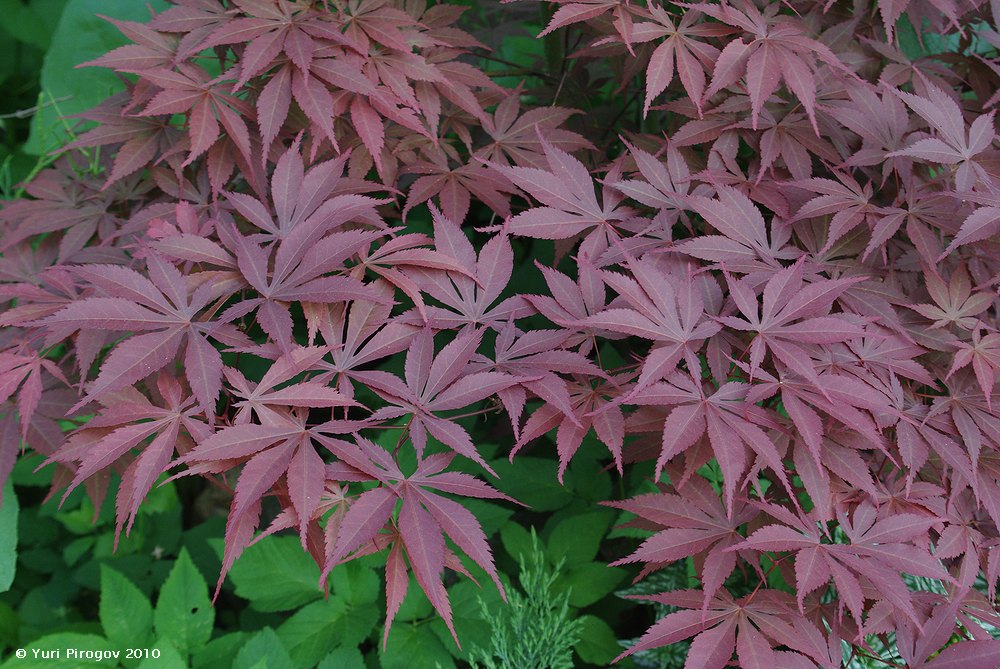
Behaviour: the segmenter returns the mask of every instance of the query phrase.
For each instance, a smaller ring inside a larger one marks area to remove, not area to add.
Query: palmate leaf
[[[478,452],[466,430],[449,419],[438,416],[435,412],[458,410],[478,402],[518,383],[521,379],[502,372],[482,371],[468,374],[467,369],[483,336],[483,331],[466,329],[435,355],[432,331],[426,328],[414,336],[407,352],[405,367],[405,381],[389,373],[381,371],[356,372],[353,377],[366,384],[390,405],[375,412],[372,418],[378,420],[409,415],[409,435],[419,456],[423,456],[428,434],[463,456],[473,460],[495,475],[492,469]]]
[[[177,379],[161,372],[156,384],[165,406],[154,405],[143,395],[132,388],[111,394],[103,400],[104,410],[67,440],[68,448],[52,456],[51,460],[63,463],[75,463],[72,478],[63,497],[63,501],[76,486],[115,463],[122,462],[127,465],[121,473],[122,480],[116,498],[116,545],[123,529],[128,533],[134,523],[139,506],[161,474],[166,471],[175,452],[190,446],[190,440],[203,438],[210,433],[210,428],[197,416],[200,412],[193,397],[186,395]],[[143,451],[131,460],[131,451],[139,446]]]
[[[482,355],[478,362],[487,370],[492,369],[527,379],[518,385],[499,391],[498,395],[507,410],[515,437],[520,438],[520,420],[529,392],[542,399],[563,413],[566,418],[577,426],[582,426],[578,419],[569,394],[570,384],[557,373],[570,374],[579,373],[603,376],[603,372],[580,353],[557,348],[567,340],[567,333],[561,330],[539,330],[521,334],[510,320],[496,339],[494,360]]]
[[[567,385],[569,400],[572,412],[568,413],[555,402],[543,405],[529,416],[511,452],[512,459],[527,443],[556,428],[556,445],[559,457],[557,477],[561,483],[572,458],[580,448],[586,435],[592,429],[608,449],[613,458],[616,467],[620,470],[623,465],[623,447],[625,432],[625,416],[615,400],[615,393],[632,375],[626,373],[618,376],[601,378],[594,387],[579,376]]]
[[[764,104],[777,90],[781,82],[798,98],[818,135],[816,115],[816,97],[818,62],[827,66],[825,73],[850,77],[847,69],[826,45],[808,36],[803,25],[787,17],[777,17],[777,7],[771,6],[763,13],[749,2],[741,2],[734,5],[720,6],[694,3],[690,6],[728,25],[740,28],[752,35],[749,44],[740,39],[730,41],[721,52],[716,62],[711,83],[705,93],[705,99],[735,83],[745,75],[746,86],[751,102],[751,119],[754,129]]]
[[[994,237],[1000,230],[1000,207],[982,207],[977,209],[964,220],[959,231],[941,257],[943,257],[962,245],[983,241]]]
[[[592,148],[592,144],[581,135],[560,128],[568,118],[580,111],[558,107],[537,108],[521,113],[520,90],[518,89],[497,105],[494,115],[483,124],[492,141],[476,151],[476,155],[490,161],[503,164],[545,169],[546,164],[541,137],[555,147],[567,152],[583,148]],[[456,221],[465,217],[451,217]]]
[[[274,2],[242,2],[239,7],[247,15],[224,24],[210,34],[205,41],[198,45],[199,50],[222,45],[247,42],[252,46],[242,58],[240,77],[235,84],[237,88],[243,86],[253,77],[261,73],[279,53],[284,52],[295,66],[305,72],[309,71],[313,53],[317,47],[312,35],[320,36],[325,40],[347,44],[348,40],[317,13],[312,13],[306,17],[296,16],[299,8],[285,0]]]
[[[423,175],[414,182],[410,189],[404,215],[414,207],[436,196],[444,216],[455,223],[465,219],[469,211],[473,196],[478,200],[488,204],[497,214],[506,217],[510,215],[509,194],[517,189],[504,177],[480,164],[469,164],[452,169],[445,162],[441,164],[427,163],[416,163],[407,170]]]
[[[641,523],[644,528],[659,530],[644,542],[635,552],[612,564],[646,563],[645,573],[693,555],[705,555],[701,576],[706,603],[717,592],[736,565],[736,555],[727,550],[741,540],[736,529],[756,514],[753,509],[741,502],[728,516],[714,491],[705,480],[694,478],[682,488],[679,495],[666,492],[644,495],[621,502],[609,502],[605,504],[634,514],[642,521],[632,521],[637,525]]]
[[[288,307],[290,302],[341,303],[356,298],[378,301],[389,301],[375,290],[347,274],[344,263],[356,250],[358,246],[384,235],[381,231],[352,230],[323,236],[305,228],[297,228],[297,234],[269,247],[262,247],[235,231],[231,233],[240,273],[257,295],[234,303],[220,317],[220,322],[227,323],[255,311],[259,326],[285,351],[293,344],[293,323]],[[327,276],[339,270],[340,275]]]
[[[325,444],[351,467],[381,482],[380,486],[362,493],[352,504],[339,526],[321,578],[354,553],[370,552],[372,543],[378,550],[391,543],[386,565],[386,593],[388,614],[383,642],[387,641],[392,620],[405,595],[408,578],[403,552],[420,586],[437,612],[441,615],[457,643],[450,604],[440,577],[445,567],[465,572],[447,548],[444,539],[445,535],[488,574],[505,597],[486,537],[474,515],[458,503],[439,494],[444,493],[479,498],[515,501],[469,474],[444,471],[453,456],[449,454],[437,454],[421,459],[415,472],[408,476],[403,474],[385,451],[363,438],[357,438],[354,443],[325,440]],[[389,524],[398,501],[401,505],[394,523]],[[386,527],[391,528],[388,535],[381,531]]]
[[[779,666],[774,646],[783,645],[795,650],[783,652],[793,661],[803,660],[828,669],[834,669],[840,665],[840,648],[836,649],[835,660],[829,649],[817,643],[823,636],[806,617],[799,615],[789,615],[791,603],[787,594],[771,590],[755,597],[735,600],[726,593],[712,598],[706,609],[702,609],[703,593],[697,590],[680,590],[647,597],[656,602],[676,606],[681,609],[662,618],[636,644],[615,659],[620,659],[641,650],[666,645],[694,637],[688,661],[714,662],[703,666],[725,666],[735,653],[741,666],[756,669]],[[777,623],[776,618],[793,620],[791,624],[784,621]]]
[[[948,372],[949,377],[957,371],[965,367],[971,363],[977,381],[986,399],[988,408],[992,406],[992,391],[1000,365],[1000,335],[993,333],[983,336],[981,327],[977,326],[973,332],[972,343],[962,343],[959,350],[955,353],[951,367]]]
[[[693,100],[700,114],[707,81],[706,73],[720,55],[717,48],[699,38],[723,36],[730,32],[729,28],[717,24],[697,23],[701,15],[696,11],[687,11],[677,24],[664,8],[655,5],[648,8],[654,21],[635,24],[627,40],[632,43],[639,43],[666,37],[652,53],[647,67],[644,114],[648,114],[652,101],[669,86],[676,73],[689,97]]]
[[[806,203],[796,214],[792,221],[822,216],[831,215],[827,240],[824,249],[829,249],[855,226],[864,223],[873,228],[877,227],[879,208],[872,205],[871,201],[873,194],[871,186],[862,187],[848,175],[838,175],[838,181],[823,179],[811,179],[799,185],[818,195]],[[873,250],[870,245],[865,254]]]
[[[280,417],[282,410],[292,407],[328,408],[339,407],[360,406],[357,402],[343,395],[335,389],[319,381],[304,381],[288,385],[283,385],[300,374],[316,368],[327,351],[324,347],[295,348],[276,359],[258,383],[252,384],[236,369],[226,367],[223,372],[233,388],[235,396],[242,398],[233,405],[238,409],[233,420],[234,424],[246,424],[251,422],[254,414],[261,422],[269,422]]]
[[[512,234],[543,239],[557,240],[570,238],[589,231],[595,240],[627,218],[629,209],[618,206],[621,198],[607,188],[603,192],[603,203],[599,203],[595,194],[593,179],[585,166],[569,154],[551,145],[539,133],[539,137],[547,162],[547,168],[517,167],[491,163],[492,167],[543,205],[517,214],[505,223],[505,229]]]
[[[330,488],[326,476],[327,469],[313,442],[323,439],[317,428],[306,428],[301,409],[297,414],[288,409],[284,415],[272,414],[266,423],[229,426],[204,437],[196,446],[172,462],[170,467],[186,463],[188,469],[176,476],[227,470],[235,463],[243,464],[236,486],[226,526],[226,541],[222,567],[216,589],[216,598],[227,573],[246,547],[251,544],[261,519],[262,499],[270,495],[283,496],[288,509],[274,521],[264,536],[286,527],[294,527],[299,530],[301,545],[312,552],[317,562],[322,562],[322,533],[316,523],[317,517],[339,503],[329,501]]]
[[[232,141],[246,162],[250,163],[251,146],[249,131],[244,117],[253,119],[253,109],[242,100],[232,94],[232,85],[225,82],[226,74],[212,80],[203,69],[193,66],[186,66],[179,72],[164,68],[154,68],[143,71],[143,76],[163,90],[152,98],[143,110],[140,116],[158,116],[181,113],[187,114],[190,149],[184,164],[189,163],[208,151],[219,141],[222,131],[226,130],[226,138]]]
[[[682,242],[677,246],[680,251],[695,258],[722,264],[731,271],[740,272],[772,271],[777,261],[795,257],[793,250],[783,246],[772,224],[769,236],[768,226],[759,209],[747,195],[730,186],[716,185],[716,198],[709,198],[699,195],[678,199],[695,210],[719,235],[704,234]]]
[[[475,279],[475,274],[457,260],[441,252],[423,247],[430,244],[432,240],[423,234],[405,234],[393,238],[371,251],[362,250],[360,261],[351,270],[352,277],[361,278],[367,270],[383,279],[385,283],[397,288],[413,301],[422,317],[427,320],[427,308],[419,284],[411,275],[415,272],[452,272]]]
[[[690,373],[700,375],[701,365],[697,357],[702,341],[721,330],[718,324],[704,318],[704,302],[698,286],[691,277],[668,273],[651,262],[640,260],[627,262],[631,277],[609,272],[601,274],[605,284],[615,290],[630,308],[609,309],[589,316],[577,324],[590,328],[602,329],[643,338],[656,342],[644,361],[634,393],[672,373],[680,361],[684,360]]]
[[[392,306],[384,302],[375,302],[355,299],[350,305],[330,305],[321,310],[313,318],[315,330],[332,349],[329,355],[333,362],[318,361],[319,368],[334,373],[334,380],[330,382],[348,397],[353,397],[355,390],[352,381],[356,372],[367,363],[385,358],[406,349],[411,342],[412,335],[419,329],[415,326],[388,319]],[[391,283],[377,281],[370,285],[382,294],[390,294]]]
[[[864,333],[863,327],[843,317],[827,315],[833,302],[852,285],[861,281],[862,277],[834,280],[821,280],[806,286],[804,282],[804,263],[799,263],[775,273],[764,288],[762,304],[759,310],[756,296],[747,277],[736,282],[729,278],[732,299],[747,321],[728,316],[719,318],[719,322],[729,327],[759,333],[749,348],[750,378],[760,365],[767,349],[784,365],[812,383],[824,394],[815,366],[808,354],[810,345],[835,343],[861,337]]]
[[[6,401],[17,392],[17,405],[21,420],[21,439],[26,438],[28,430],[43,393],[42,371],[47,371],[56,378],[68,384],[62,372],[53,362],[38,355],[20,355],[7,352],[0,352],[0,402]]]
[[[214,415],[214,403],[221,389],[222,360],[219,352],[205,337],[240,338],[239,332],[218,323],[198,319],[198,315],[214,298],[210,286],[204,285],[190,294],[180,272],[160,255],[152,254],[147,258],[149,277],[123,267],[98,265],[77,267],[75,272],[100,290],[106,297],[86,297],[71,303],[56,313],[38,322],[49,329],[51,341],[57,341],[77,331],[146,332],[123,339],[111,352],[101,366],[98,376],[90,386],[88,395],[77,407],[135,383],[168,365],[179,353],[184,343],[187,379],[202,409]]]
[[[745,399],[749,386],[736,382],[728,382],[709,395],[698,381],[678,371],[666,382],[655,383],[636,393],[628,400],[635,404],[674,407],[662,424],[662,444],[656,463],[657,475],[669,461],[695,446],[707,435],[712,451],[723,473],[723,493],[728,513],[733,513],[736,489],[751,463],[749,458],[752,453],[762,466],[770,468],[787,491],[791,489],[780,455],[774,443],[761,426],[767,427],[769,421],[767,415],[754,411]]]
[[[484,324],[498,331],[507,319],[525,317],[531,309],[520,295],[515,295],[497,302],[514,271],[514,255],[509,238],[503,234],[495,236],[480,249],[478,256],[472,244],[457,223],[447,218],[436,208],[432,207],[436,251],[443,256],[453,259],[460,271],[442,272],[440,267],[414,266],[408,272],[418,288],[445,306],[425,306],[428,325],[438,328],[478,327]]]
[[[113,167],[104,185],[105,189],[119,180],[155,162],[156,158],[185,149],[182,134],[158,117],[137,117],[123,114],[124,104],[130,97],[125,93],[107,100],[97,107],[84,113],[81,117],[99,122],[101,125],[83,134],[68,145],[68,148],[102,146],[124,142],[116,151]]]
[[[760,529],[736,547],[760,550],[789,550],[797,553],[796,576],[800,610],[804,598],[813,590],[823,585],[832,578],[843,598],[840,606],[847,609],[860,625],[865,598],[859,577],[874,585],[885,599],[915,623],[920,624],[909,592],[900,577],[901,572],[945,580],[952,580],[940,563],[926,551],[907,544],[907,540],[919,534],[936,521],[933,517],[911,514],[899,515],[876,521],[872,506],[861,506],[851,520],[841,515],[839,521],[846,531],[850,545],[822,544],[816,531],[801,521],[795,523],[795,528],[776,525]]]
[[[890,155],[914,157],[934,163],[958,166],[955,172],[955,184],[958,191],[969,191],[977,181],[984,180],[987,184],[990,180],[983,167],[974,160],[990,147],[996,136],[994,121],[995,111],[980,116],[967,128],[961,109],[944,91],[929,84],[923,97],[903,92],[895,92],[903,101],[937,131],[939,138],[922,139]]]
[[[576,282],[554,269],[537,264],[548,287],[549,295],[527,295],[523,297],[541,314],[568,332],[569,336],[564,345],[568,347],[579,347],[580,352],[585,354],[590,352],[596,341],[596,328],[580,328],[576,324],[605,308],[607,297],[606,287],[594,264],[588,256],[582,255],[579,259],[579,275]],[[610,338],[616,336],[609,333]]]

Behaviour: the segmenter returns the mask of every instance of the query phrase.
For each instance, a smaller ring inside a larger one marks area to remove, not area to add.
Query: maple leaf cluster
[[[867,635],[893,635],[906,666],[938,669],[1000,665],[995,597],[1000,568],[1000,331],[1000,161],[994,115],[1000,71],[996,2],[879,2],[875,14],[857,3],[802,0],[670,4],[621,0],[554,0],[541,38],[563,46],[561,73],[540,73],[538,88],[503,89],[478,65],[487,47],[458,25],[463,8],[417,0],[177,0],[147,23],[114,22],[132,43],[89,63],[124,74],[126,90],[81,117],[98,125],[83,132],[0,216],[0,481],[27,447],[55,466],[51,496],[84,486],[99,508],[115,473],[117,530],[127,534],[146,495],[165,476],[200,476],[232,494],[219,585],[240,553],[259,536],[292,530],[325,574],[347,559],[385,552],[387,634],[412,576],[454,634],[443,572],[470,573],[462,553],[503,590],[486,536],[462,497],[513,501],[469,432],[471,417],[488,416],[517,466],[517,453],[553,441],[560,480],[586,438],[603,443],[611,468],[646,467],[654,482],[646,495],[607,501],[650,537],[616,564],[643,564],[639,577],[690,557],[702,587],[652,596],[673,609],[622,655],[690,639],[688,669],[840,667],[843,642],[864,655]],[[950,53],[910,57],[898,41],[901,16],[957,42]],[[558,103],[565,86],[581,92],[618,88],[587,115]],[[913,591],[906,575],[936,580],[941,592]],[[744,592],[732,584],[742,574],[758,585]],[[67,434],[58,421],[87,415]]]

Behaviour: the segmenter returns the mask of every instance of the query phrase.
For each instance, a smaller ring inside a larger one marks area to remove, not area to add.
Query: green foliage
[[[611,511],[602,510],[583,513],[555,516],[550,524],[554,529],[548,534],[546,555],[550,564],[563,566],[553,586],[555,594],[568,593],[570,606],[580,608],[590,606],[608,595],[626,577],[623,569],[608,567],[605,562],[595,561],[601,541],[607,534],[615,514]],[[512,556],[531,554],[534,538],[529,532],[519,525],[510,524],[501,529],[501,539],[506,550]]]
[[[47,153],[66,143],[70,126],[68,122],[60,119],[61,115],[75,114],[91,108],[123,87],[116,74],[107,70],[88,70],[85,77],[75,67],[128,42],[113,25],[102,19],[99,15],[125,20],[144,21],[149,19],[149,7],[161,12],[167,5],[161,0],[153,0],[149,3],[130,0],[68,0],[51,40],[53,47],[46,53],[41,70],[41,83],[42,97],[32,123],[30,136],[24,148],[27,153],[38,154]]]
[[[616,657],[618,643],[613,629],[602,619],[594,615],[585,615],[578,618],[580,625],[579,639],[574,648],[579,657],[586,662],[604,666],[608,664]]]
[[[292,610],[321,598],[322,592],[319,587],[319,569],[307,554],[302,551],[299,541],[293,537],[270,537],[248,548],[232,569],[230,577],[236,588],[236,594],[250,601],[255,609],[268,612]]]
[[[53,34],[67,0],[32,0],[26,3],[22,0],[0,0],[0,13],[3,17],[0,28],[12,40],[44,50],[50,47]]]
[[[379,616],[378,608],[371,603],[354,606],[339,598],[332,598],[328,601],[318,601],[307,605],[295,613],[277,628],[277,634],[289,652],[295,669],[305,669],[312,666],[339,646],[356,646],[363,642],[373,631]]]
[[[160,641],[152,648],[160,653],[158,657],[149,656],[141,660],[137,669],[186,669],[190,666],[185,661],[178,650],[170,643],[166,641]]]
[[[601,541],[607,532],[614,517],[614,512],[606,510],[600,510],[571,516],[556,524],[549,537],[547,554],[551,561],[565,562],[567,566],[574,566],[593,561],[597,554]]]
[[[106,503],[96,511],[82,490],[74,492],[60,509],[55,502],[39,503],[52,468],[35,471],[37,459],[19,465],[12,478],[24,503],[17,535],[20,546],[18,576],[11,591],[0,595],[0,652],[6,657],[14,648],[56,648],[65,634],[84,635],[90,648],[118,650],[135,646],[159,650],[160,658],[106,660],[100,665],[140,669],[184,667],[219,669],[271,668],[312,669],[390,669],[394,667],[468,667],[476,649],[492,648],[498,619],[509,610],[496,590],[463,578],[448,587],[463,648],[459,649],[419,588],[412,584],[384,650],[378,620],[384,615],[383,580],[377,556],[340,565],[330,573],[328,599],[318,581],[319,569],[302,550],[297,536],[270,536],[252,545],[236,563],[215,606],[210,605],[209,585],[219,568],[221,520],[182,523],[181,503],[198,490],[179,491],[175,482],[154,488],[129,537],[122,537],[115,553],[112,504]],[[480,503],[487,534],[501,537],[511,556],[497,555],[510,598],[524,611],[545,604],[552,615],[563,615],[566,630],[586,630],[567,641],[571,666],[606,665],[619,651],[611,592],[621,580],[620,570],[597,565],[597,548],[609,531],[616,514],[581,504],[575,489],[549,500],[561,507],[538,539],[523,527],[532,513],[516,512],[492,502]],[[541,564],[545,569],[521,577],[521,591],[508,584],[521,565],[529,571]],[[469,566],[479,583],[489,582],[487,575]]]
[[[572,491],[559,483],[556,476],[558,467],[555,461],[532,456],[519,456],[516,463],[511,463],[505,456],[489,463],[496,471],[500,479],[504,481],[505,492],[537,512],[552,511],[565,507],[573,501]]]
[[[275,632],[270,627],[266,627],[251,637],[240,650],[233,663],[233,669],[292,669],[294,665],[288,652]]]
[[[218,636],[195,653],[192,660],[192,667],[226,667],[231,663],[250,636],[247,632],[238,631]]]
[[[9,199],[16,195],[15,185],[42,164],[37,157],[28,155],[23,150],[40,92],[39,72],[46,52],[50,47],[53,34],[67,0],[0,0],[0,67],[0,85],[4,93],[0,98],[0,199]]]
[[[471,663],[474,668],[491,669],[570,669],[574,666],[572,658],[573,648],[580,639],[584,623],[579,619],[573,619],[570,612],[570,590],[557,595],[554,587],[565,559],[560,559],[554,568],[550,568],[545,552],[540,546],[536,535],[532,532],[530,552],[519,555],[521,592],[512,588],[508,593],[508,607],[490,611],[483,602],[484,615],[492,615],[496,622],[489,649],[473,651]]]
[[[429,632],[429,626],[411,623],[399,625],[399,629],[393,629],[385,649],[380,655],[380,666],[384,669],[406,669],[417,666],[444,669],[455,669],[455,663],[444,642],[435,635]]]
[[[153,623],[153,608],[148,598],[127,578],[106,565],[101,565],[101,596],[99,610],[99,617],[108,639],[118,646],[135,646],[144,647],[150,642]]]
[[[365,669],[364,659],[359,651],[355,648],[342,647],[333,651],[320,662],[317,669]]]
[[[0,592],[7,591],[13,582],[16,568],[17,550],[17,533],[19,509],[16,495],[13,488],[13,483],[8,480],[3,490],[0,506]]]
[[[215,612],[208,597],[208,588],[203,577],[197,569],[186,550],[182,549],[178,558],[160,593],[153,616],[155,630],[158,636],[170,639],[182,653],[187,654],[208,642],[211,636]]]

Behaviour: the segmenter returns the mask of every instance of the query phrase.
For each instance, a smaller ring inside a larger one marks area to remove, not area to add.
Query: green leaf
[[[895,29],[898,43],[900,49],[909,59],[914,60],[930,55],[913,25],[908,15],[904,13],[897,21]]]
[[[623,649],[611,627],[604,620],[592,615],[586,615],[578,617],[582,627],[579,640],[574,648],[579,657],[585,662],[605,666],[609,664]]]
[[[162,483],[168,478],[165,473],[156,479],[156,482],[142,502],[142,506],[145,513],[150,514],[164,513],[173,509],[180,507],[180,500],[177,494],[175,483]]]
[[[78,113],[95,106],[122,87],[120,80],[111,70],[100,68],[88,68],[85,73],[75,69],[76,65],[96,58],[129,41],[113,25],[100,18],[98,14],[124,20],[148,21],[150,16],[146,3],[133,0],[70,0],[63,11],[51,41],[52,45],[46,54],[41,74],[41,88],[45,93],[40,111],[34,116],[29,138],[24,147],[25,152],[40,155],[66,144],[69,136],[59,116]],[[148,4],[157,11],[163,11],[167,6],[164,0],[151,0]],[[51,100],[62,100],[52,105]]]
[[[513,515],[514,511],[495,503],[473,498],[462,499],[462,505],[475,515],[481,525],[486,536],[491,537],[503,527],[505,526]]]
[[[340,647],[328,654],[319,664],[317,669],[366,669],[363,657],[359,650],[354,647]]]
[[[458,637],[462,644],[462,651],[454,647],[454,642],[446,628],[442,624],[443,633],[438,636],[449,650],[466,659],[473,648],[486,648],[490,647],[496,621],[493,617],[485,616],[480,602],[486,605],[488,611],[503,612],[508,605],[504,603],[497,588],[487,580],[480,580],[481,586],[467,579],[463,579],[448,589],[449,598],[453,605],[454,622]],[[510,592],[510,583],[505,585]],[[505,574],[502,579],[507,580]]]
[[[223,635],[211,641],[195,653],[192,659],[192,666],[196,669],[208,668],[217,669],[220,665],[226,667],[244,644],[248,637],[247,633],[239,631]]]
[[[16,569],[19,507],[17,498],[14,491],[12,482],[8,479],[3,489],[2,504],[0,504],[0,592],[7,592],[13,582]]]
[[[314,561],[302,550],[299,540],[294,537],[270,536],[249,547],[235,564],[230,572],[230,577],[236,588],[236,594],[250,601],[254,609],[267,612],[290,610],[321,598],[323,594],[319,585],[320,572]]]
[[[593,561],[597,554],[601,541],[607,532],[615,516],[615,511],[600,510],[571,516],[559,523],[552,532],[547,541],[547,553],[552,563],[557,564],[564,559],[567,567]]]
[[[188,664],[181,655],[179,651],[168,641],[163,640],[154,645],[154,649],[159,651],[159,657],[145,657],[139,664],[137,669],[188,669]],[[136,647],[136,644],[132,644],[128,647]]]
[[[527,35],[505,35],[503,39],[499,42],[495,56],[528,71],[539,69],[545,52],[545,45],[544,40],[539,40]],[[523,76],[519,74],[515,76],[498,77],[494,79],[499,85],[512,89],[522,83]],[[490,60],[480,60],[480,67],[487,72],[499,70],[508,70],[509,66]],[[532,36],[538,34],[544,26],[531,24],[525,20],[518,24],[521,29],[530,32]],[[515,272],[513,278],[515,282],[519,275],[531,276],[531,272]],[[517,291],[519,292],[531,292],[530,288]],[[538,82],[537,77],[532,80]]]
[[[4,16],[0,24],[0,28],[15,40],[26,44],[30,44],[43,50],[49,48],[52,36],[67,0],[32,0],[27,4],[22,0],[0,0],[0,15]]]
[[[187,549],[196,565],[203,574],[215,575],[220,573],[222,564],[221,559],[224,551],[225,543],[223,539],[226,523],[224,518],[217,516],[213,516],[204,522],[184,531],[181,544]]]
[[[529,507],[536,512],[557,510],[571,503],[574,498],[572,492],[566,487],[560,484],[557,478],[557,464],[554,460],[530,456],[517,456],[512,464],[507,458],[494,459],[490,464],[498,474],[503,492]]]
[[[264,666],[268,669],[294,669],[293,661],[278,635],[269,627],[265,627],[250,638],[236,656],[231,669],[252,669],[260,664],[261,660],[265,661]]]
[[[74,540],[68,543],[63,550],[63,559],[69,567],[75,564],[95,546],[96,538],[92,536],[85,536]]]
[[[405,596],[396,615],[395,620],[402,622],[407,622],[421,619],[430,616],[433,611],[432,605],[421,588],[413,586],[412,581],[408,588]]]
[[[203,577],[195,566],[186,550],[182,549],[171,572],[161,589],[154,613],[154,625],[158,636],[171,640],[182,654],[186,656],[204,646],[211,637],[215,613],[208,596],[208,588]]]
[[[303,669],[314,666],[325,656],[339,646],[356,646],[370,635],[379,618],[379,609],[372,604],[349,608],[341,598],[331,597],[329,601],[313,602],[295,613],[277,629],[277,634],[288,650],[296,669]]]
[[[380,661],[382,669],[409,669],[415,667],[423,667],[432,668],[439,664],[443,669],[454,669],[455,665],[452,656],[428,625],[394,625],[390,632],[386,648],[380,652]]]
[[[80,535],[89,535],[93,533],[95,528],[94,517],[95,516],[93,504],[89,498],[84,498],[78,507],[63,511],[59,511],[53,515],[66,529],[73,534]],[[100,518],[95,526],[99,527],[101,524]]]
[[[343,599],[351,606],[359,606],[373,603],[378,600],[381,590],[381,581],[377,573],[372,569],[354,560],[335,567],[331,573],[331,594]]]
[[[121,658],[121,651],[106,640],[96,635],[68,632],[52,634],[43,637],[25,647],[26,659],[19,659],[13,656],[0,666],[0,669],[80,669],[88,667],[106,667],[116,665],[114,653],[118,652]],[[93,657],[86,657],[87,652],[93,653]],[[98,659],[98,653],[102,659]]]
[[[41,470],[35,471],[46,459],[43,455],[31,453],[27,453],[18,459],[11,472],[10,477],[16,485],[24,487],[47,487],[51,485],[52,475],[55,467],[46,467]]]
[[[101,565],[101,593],[99,607],[99,618],[105,633],[110,641],[120,647],[145,647],[151,638],[153,623],[153,609],[149,600],[129,579],[106,565]]]
[[[6,603],[0,601],[0,647],[6,646],[9,647],[16,646],[20,635],[21,620],[15,611]]]
[[[584,438],[580,448],[574,456],[564,479],[566,486],[571,489],[577,498],[587,501],[586,508],[593,508],[597,502],[608,499],[612,493],[612,481],[611,474],[604,468],[604,461],[607,457],[607,447],[591,434]]]
[[[531,533],[522,526],[515,523],[510,523],[501,529],[500,533],[501,541],[508,554],[516,560],[527,559],[532,552],[533,547]]]
[[[36,634],[52,629],[58,625],[66,623],[72,600],[78,594],[79,590],[73,583],[69,574],[62,572],[52,575],[50,580],[45,584],[34,587],[27,591],[18,605],[18,612],[24,626],[37,628]]]
[[[569,601],[570,606],[580,608],[588,606],[598,601],[613,591],[625,577],[626,573],[623,569],[608,566],[599,562],[592,562],[575,566],[564,571],[553,586],[554,592],[564,592],[567,588],[572,588]]]

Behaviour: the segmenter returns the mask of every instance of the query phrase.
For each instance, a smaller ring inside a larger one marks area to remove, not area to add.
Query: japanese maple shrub
[[[616,473],[642,466],[657,484],[648,493],[606,502],[651,535],[617,564],[642,563],[640,576],[688,559],[701,587],[651,597],[674,608],[623,655],[689,639],[688,669],[834,667],[869,651],[866,635],[891,635],[906,667],[973,669],[1000,666],[995,589],[1000,572],[1000,329],[1000,172],[994,106],[1000,99],[1000,6],[979,0],[662,2],[573,0],[491,6],[493,14],[542,10],[544,55],[517,88],[504,88],[484,45],[459,26],[464,7],[418,0],[177,0],[147,23],[115,22],[132,43],[87,64],[120,72],[124,90],[81,117],[92,124],[0,214],[0,480],[8,475],[23,445],[54,463],[53,496],[84,485],[98,508],[114,475],[118,532],[128,533],[140,504],[162,475],[204,477],[231,494],[221,579],[255,537],[290,529],[323,571],[372,552],[384,554],[387,636],[411,575],[454,634],[443,573],[475,563],[503,590],[488,542],[465,497],[513,501],[467,430],[469,416],[486,416],[514,462],[527,447],[557,457],[560,480],[584,440],[597,437]],[[937,591],[915,591],[904,575],[935,580]],[[63,433],[58,421],[82,416],[78,430]],[[261,521],[265,498],[281,508]]]

